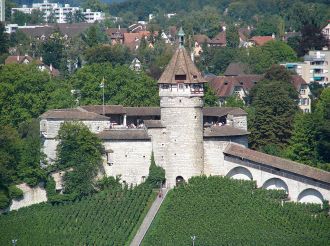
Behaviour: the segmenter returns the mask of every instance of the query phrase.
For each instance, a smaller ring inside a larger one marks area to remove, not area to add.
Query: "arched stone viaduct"
[[[252,150],[236,144],[229,144],[224,151],[224,159],[222,171],[224,175],[236,179],[255,180],[258,187],[269,189],[282,189],[286,191],[290,200],[293,201],[307,203],[309,202],[321,204],[324,200],[330,200],[330,173],[291,161]]]

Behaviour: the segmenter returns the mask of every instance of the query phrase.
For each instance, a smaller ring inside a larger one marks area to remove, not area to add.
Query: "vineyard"
[[[127,239],[131,237],[132,232],[136,230],[137,224],[141,222],[141,215],[145,212],[146,206],[149,206],[155,196],[151,189],[148,185],[144,184],[131,189],[119,187],[111,190],[109,189],[102,191],[92,196],[84,198],[79,201],[58,205],[42,204],[20,209],[19,211],[3,215],[0,215],[0,245],[11,245],[12,239],[17,239],[17,245],[123,245],[127,244]]]
[[[320,206],[312,204],[306,205],[280,201],[281,194],[276,191],[268,191],[260,189],[256,189],[254,184],[250,181],[238,181],[220,177],[196,177],[191,179],[187,185],[182,185],[170,191],[144,240],[142,245],[192,245],[191,236],[196,236],[195,245],[314,245],[329,245],[330,239],[330,219]]]

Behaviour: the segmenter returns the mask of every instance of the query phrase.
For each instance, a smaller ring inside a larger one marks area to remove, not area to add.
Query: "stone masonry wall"
[[[164,128],[150,128],[152,129],[148,129],[148,134],[151,138],[152,145],[152,149],[154,154],[154,157],[156,165],[163,167],[165,170],[166,166],[166,158],[165,153],[167,146],[168,148],[167,140],[167,136],[166,129]]]
[[[107,176],[114,176],[121,175],[121,181],[124,181],[128,184],[138,184],[142,183],[147,176],[148,176],[152,150],[152,146],[151,141],[145,140],[115,140],[111,141],[104,141],[103,144],[106,150],[112,149],[113,153],[110,153],[113,164],[111,165],[108,164],[106,158],[104,158],[104,166],[105,172]]]
[[[31,187],[26,184],[27,183],[23,183],[16,186],[22,190],[24,195],[22,199],[13,199],[10,207],[10,211],[14,210],[18,210],[20,208],[47,201],[47,195],[42,183],[35,187]]]
[[[163,97],[161,100],[161,116],[162,124],[166,127],[166,131],[168,142],[168,146],[166,149],[166,178],[167,186],[172,187],[176,184],[176,177],[181,176],[187,181],[191,177],[203,174],[204,159],[203,148],[203,117],[201,108],[202,106],[202,100],[198,97]]]
[[[204,173],[207,175],[224,175],[225,172],[224,167],[224,157],[223,152],[230,142],[234,142],[243,146],[246,147],[248,143],[247,136],[233,136],[231,137],[224,137],[208,138],[204,138]]]

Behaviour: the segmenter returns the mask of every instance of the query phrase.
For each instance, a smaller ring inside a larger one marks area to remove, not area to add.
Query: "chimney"
[[[39,60],[42,62],[43,62],[43,57],[41,56]]]
[[[53,67],[51,63],[49,67],[51,72],[53,71]]]
[[[17,62],[19,62],[20,58],[18,54],[17,57]]]
[[[272,34],[272,39],[275,39],[275,33]]]

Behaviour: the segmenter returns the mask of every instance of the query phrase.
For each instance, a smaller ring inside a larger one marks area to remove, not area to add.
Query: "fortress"
[[[330,199],[330,173],[291,161],[248,149],[247,113],[239,108],[212,107],[208,108],[203,107],[204,86],[206,82],[190,58],[183,45],[183,36],[181,36],[179,46],[158,82],[160,99],[160,107],[125,107],[118,105],[107,105],[83,106],[72,109],[66,109],[50,110],[40,116],[40,129],[43,142],[43,150],[50,164],[56,159],[57,134],[61,124],[65,121],[78,121],[82,122],[101,138],[106,151],[103,164],[106,175],[111,176],[121,175],[121,181],[130,184],[138,184],[144,181],[148,175],[151,155],[153,152],[156,164],[164,168],[166,172],[166,186],[171,187],[194,176],[203,175],[221,175],[239,179],[255,180],[258,186],[268,189],[284,189],[292,201],[321,203]],[[56,173],[58,181],[61,175]],[[58,189],[62,188],[57,184]]]

